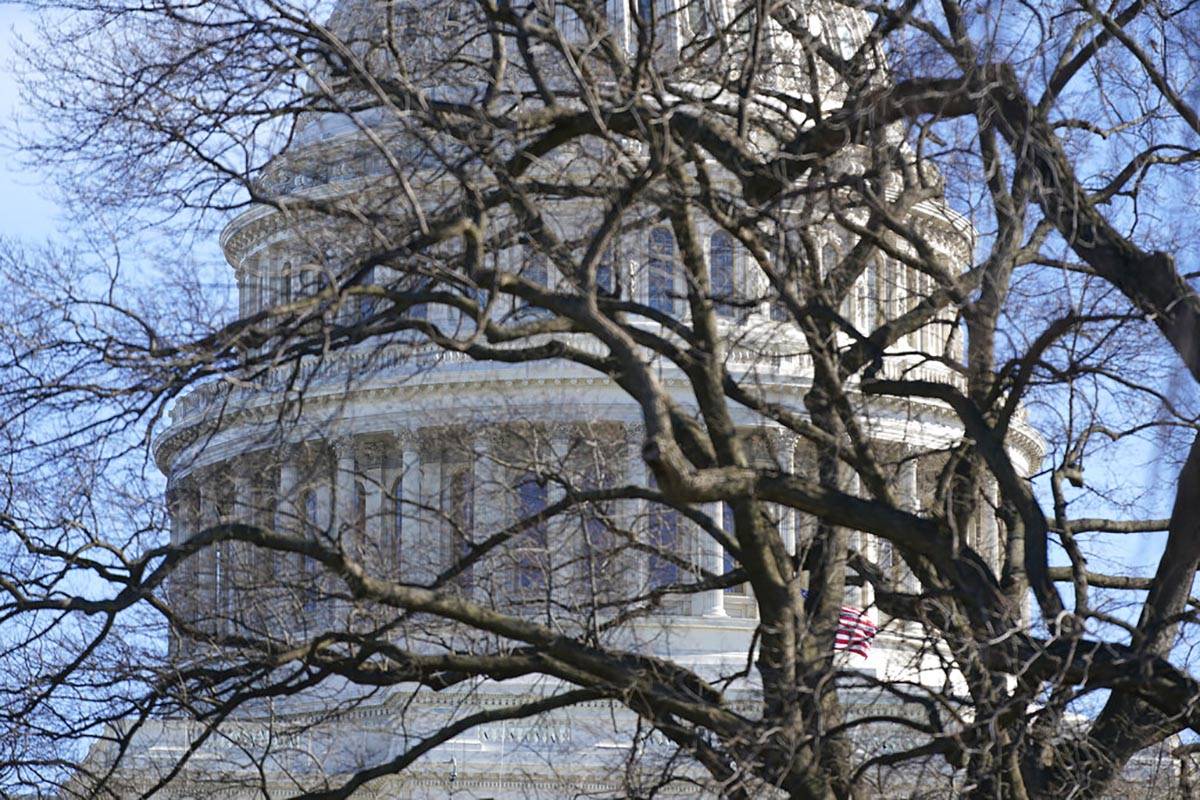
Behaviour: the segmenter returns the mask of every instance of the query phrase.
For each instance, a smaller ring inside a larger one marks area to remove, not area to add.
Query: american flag
[[[838,626],[835,632],[834,650],[846,650],[864,658],[868,655],[873,639],[877,632],[877,626],[868,619],[867,611],[849,606],[844,606],[840,609]],[[808,598],[808,591],[802,591],[803,597]]]

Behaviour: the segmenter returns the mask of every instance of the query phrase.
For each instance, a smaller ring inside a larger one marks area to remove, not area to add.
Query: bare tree
[[[532,0],[428,3],[347,0],[330,9],[281,0],[48,3],[42,38],[27,45],[27,100],[43,127],[25,153],[53,170],[80,217],[86,244],[41,251],[6,245],[2,406],[6,453],[1,785],[7,794],[138,797],[209,785],[251,796],[333,798],[368,792],[444,796],[460,773],[444,757],[464,735],[538,724],[545,750],[574,754],[553,732],[558,719],[586,719],[606,733],[524,789],[545,796],[704,794],[735,798],[1192,796],[1188,738],[1200,723],[1191,653],[1200,534],[1200,448],[1195,437],[1200,301],[1189,213],[1196,197],[1195,15],[1190,3],[1024,4]],[[853,608],[873,616],[886,669],[860,670]],[[726,636],[707,663],[671,642],[703,620]],[[213,225],[236,278],[236,305],[211,284]],[[1139,458],[1169,491],[1138,491]],[[477,699],[499,686],[519,686],[503,704]],[[1153,552],[1151,574],[1133,564],[1135,552]]]

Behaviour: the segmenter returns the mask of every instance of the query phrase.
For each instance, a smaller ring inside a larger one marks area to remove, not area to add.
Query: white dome
[[[304,400],[292,430],[278,429],[279,387],[296,378],[286,366],[244,389],[216,383],[179,402],[157,455],[180,498],[174,509],[180,539],[216,514],[212,496],[239,510],[259,499],[262,513],[299,531],[322,527],[357,543],[369,568],[406,582],[428,584],[462,555],[462,535],[484,537],[514,520],[524,505],[522,468],[532,461],[557,458],[564,475],[579,466],[570,460],[599,451],[613,481],[650,486],[642,451],[642,408],[612,381],[578,364],[552,361],[525,363],[475,362],[459,353],[435,352],[396,340],[369,351],[348,346],[301,365]],[[665,655],[704,676],[738,672],[754,647],[758,604],[748,587],[672,593],[614,634],[622,647]],[[524,750],[507,749],[504,729],[484,725],[473,750],[440,747],[415,774],[453,758],[464,774],[482,780],[505,760],[526,777],[495,796],[521,796],[555,759],[599,785],[623,755],[614,739],[634,724],[631,714],[596,705],[571,716],[547,715],[548,731],[532,733]],[[378,47],[390,6],[400,21],[391,27],[411,39],[404,75],[428,93],[484,90],[468,66],[438,58],[469,21],[456,15],[457,4],[343,0],[327,24],[346,46],[340,57],[355,59],[379,77],[393,73],[391,58]],[[190,589],[205,624],[227,631],[249,623],[286,639],[352,620],[347,604],[310,604],[311,577],[291,560],[271,574],[279,591],[251,609],[237,607],[237,549],[197,566]],[[300,122],[293,146],[267,177],[281,194],[303,190],[338,198],[337,180],[346,179],[346,197],[364,187],[351,181],[364,175],[356,159],[328,157],[337,147],[352,151],[362,128],[388,132],[406,113],[377,103],[354,113],[311,113]],[[312,245],[303,221],[263,206],[232,222],[223,242],[238,273],[245,315],[291,301],[313,287],[298,278],[291,253]],[[772,317],[771,305],[748,267],[737,267],[742,294],[764,298],[758,306],[719,321],[729,336],[730,374],[750,377],[782,402],[803,409],[802,395],[812,381],[812,366]],[[639,598],[675,583],[667,560],[645,555],[645,547],[625,547],[600,566],[577,555],[593,545],[586,534],[558,529],[537,552],[550,574],[561,568],[555,603],[585,587],[604,600]],[[443,586],[507,612],[529,613],[530,556],[498,547],[466,579]],[[889,447],[936,450],[959,434],[950,414],[928,402],[881,404],[871,421],[873,435]],[[915,650],[895,627],[882,633],[869,657],[838,661],[885,679],[945,679],[936,653]],[[677,549],[696,572],[725,573],[724,552],[685,524],[675,524],[671,543],[661,544],[645,502],[626,499],[618,514],[650,546]],[[762,434],[764,456],[798,473],[814,454],[797,438],[739,406],[735,423]],[[622,298],[660,310],[648,265],[654,258],[654,229],[629,238],[627,284],[616,291]],[[374,748],[395,745],[355,717],[330,737],[329,761],[384,758]],[[809,29],[850,47],[862,37],[855,17],[807,6]],[[485,682],[453,697],[455,703],[500,705],[537,688],[527,681]],[[696,404],[683,373],[667,364],[658,371],[661,382],[681,408]],[[443,723],[451,702],[419,694],[410,723]],[[794,510],[780,510],[777,524],[783,545],[795,553],[805,520]],[[911,508],[918,506],[918,462],[915,456],[904,464],[902,491]],[[609,3],[610,22],[628,48],[632,41],[621,0]],[[315,90],[348,91],[326,67],[313,69]],[[896,264],[880,265],[874,279],[914,287]],[[565,204],[549,211],[564,228],[589,224]],[[772,43],[777,64],[794,52],[776,27]],[[514,272],[532,261],[525,252],[499,254]],[[947,260],[962,259],[963,236],[947,236]],[[950,370],[910,365],[921,378],[948,379]],[[851,587],[854,605],[871,605],[870,587]],[[728,525],[720,506],[704,504],[717,529]],[[453,329],[453,308],[424,312]],[[863,537],[863,553],[883,552],[884,542]],[[730,690],[752,696],[756,681],[749,677]],[[706,222],[700,233],[710,245],[722,231]],[[682,84],[713,65],[701,62],[695,71],[676,73]],[[734,10],[714,0],[709,9],[728,20]],[[735,282],[733,243],[728,244],[729,284]],[[439,83],[440,70],[458,70],[455,82]],[[670,312],[684,319],[687,312],[670,299]],[[560,621],[569,636],[578,620]]]

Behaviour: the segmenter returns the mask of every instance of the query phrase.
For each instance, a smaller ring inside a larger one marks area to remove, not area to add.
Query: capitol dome
[[[694,280],[678,266],[687,247],[706,262],[720,352],[732,381],[754,386],[755,396],[803,418],[816,367],[773,284],[725,224],[697,214],[683,244],[655,192],[614,214],[611,193],[587,191],[618,174],[625,180],[653,158],[612,113],[603,136],[527,160],[528,130],[474,142],[468,120],[542,104],[540,80],[566,92],[571,74],[532,75],[515,56],[500,88],[491,88],[479,59],[446,55],[482,46],[468,4],[349,0],[338,4],[327,27],[340,46],[309,64],[308,89],[331,106],[301,115],[286,146],[257,180],[261,201],[230,222],[220,241],[238,286],[239,316],[286,332],[238,342],[244,366],[178,400],[155,454],[168,480],[174,542],[182,542],[221,521],[266,526],[342,554],[378,579],[461,598],[482,609],[547,626],[563,636],[664,659],[726,685],[735,702],[753,706],[758,681],[751,669],[762,622],[752,583],[733,580],[736,515],[727,503],[663,504],[646,458],[647,412],[622,374],[604,372],[611,346],[602,319],[616,318],[639,348],[670,405],[687,418],[702,418],[692,376],[645,342],[689,341],[696,299]],[[364,602],[313,555],[226,543],[201,551],[170,589],[191,616],[171,643],[179,659],[219,663],[243,639],[282,650],[372,633],[414,654],[486,654],[509,644],[438,618]],[[644,748],[646,764],[670,757],[664,741],[633,737],[637,715],[607,700],[590,700],[528,719],[481,723],[440,744],[391,783],[393,796],[556,797],[615,790],[631,747]],[[545,672],[429,688],[398,686],[373,691],[333,676],[269,707],[296,723],[296,761],[272,761],[280,774],[317,768],[340,774],[395,758],[414,737],[458,719],[537,698],[566,679]],[[613,46],[633,52],[649,27],[663,40],[652,57],[684,70],[657,97],[663,116],[687,113],[689,92],[729,92],[744,42],[710,55],[702,42],[707,32],[738,27],[735,4],[714,0],[682,9],[660,2],[606,4]],[[961,429],[949,410],[932,401],[856,397],[862,424],[895,469],[888,477],[906,509],[921,510]],[[880,614],[869,581],[847,586],[842,602],[880,632],[837,653],[838,665],[861,676],[859,705],[880,701],[868,688],[874,679],[940,683],[948,679],[943,657],[921,636]],[[862,270],[839,310],[863,332],[901,313],[929,292],[930,278],[894,258],[877,257]],[[945,316],[914,330],[876,359],[878,374],[954,383],[962,345],[956,320]],[[729,403],[752,464],[784,474],[816,475],[818,456],[803,436],[745,402]],[[813,93],[782,32],[772,29],[766,49],[770,85],[755,95],[750,124],[805,126],[776,90]],[[936,197],[918,203],[912,213],[941,260],[959,269],[970,261],[975,232]],[[759,502],[807,589],[806,550],[818,521],[793,509]],[[812,35],[849,56],[863,39],[865,20],[816,2],[806,5]],[[489,204],[485,193],[517,175],[516,166],[556,186],[533,205]],[[919,584],[886,542],[851,531],[849,549],[910,588]],[[983,502],[964,535],[995,570],[1002,557],[996,514]],[[854,248],[854,238],[828,214],[828,229],[812,240],[823,271]],[[484,240],[466,226],[439,239],[440,221],[462,210],[469,197],[487,209]],[[602,321],[553,329],[555,304],[590,298]],[[1014,460],[1030,472],[1041,456],[1036,439],[1023,428],[1012,435]],[[251,745],[262,737],[268,706],[249,704],[238,722]],[[709,158],[716,192],[738,178]],[[455,115],[436,136],[422,135],[430,117]],[[578,93],[563,103],[587,112],[592,101]],[[504,352],[544,347],[546,352],[509,360]],[[578,20],[553,20],[569,39]],[[629,19],[630,9],[644,9],[651,26]],[[396,82],[372,94],[367,79]],[[775,140],[765,134],[753,141],[767,153]],[[819,102],[836,106],[836,87]]]

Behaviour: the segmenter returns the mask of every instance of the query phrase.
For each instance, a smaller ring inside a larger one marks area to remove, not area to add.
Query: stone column
[[[200,593],[200,579],[201,565],[198,554],[192,556],[189,563],[171,576],[174,604],[179,610],[185,622],[190,625],[195,624],[201,602]],[[173,518],[173,535],[177,543],[186,542],[196,534],[200,527],[198,495],[192,478],[176,482],[176,514]]]
[[[497,531],[503,522],[499,507],[500,498],[495,473],[495,465],[490,459],[487,438],[479,433],[471,444],[470,460],[472,501],[471,524],[467,532],[473,546]],[[476,563],[470,570],[469,577],[464,572],[463,579],[470,587],[467,597],[482,598],[493,596],[500,588],[501,578],[494,574],[494,570],[484,566],[485,562]],[[451,558],[457,559],[460,554],[454,553]]]
[[[397,500],[400,504],[400,529],[395,528],[397,514],[392,515],[392,537],[399,533],[399,541],[393,540],[393,563],[401,567],[401,579],[426,580],[428,565],[436,559],[437,551],[425,549],[420,515],[418,509],[420,498],[420,483],[421,471],[416,438],[410,435],[402,438],[399,467],[400,492]]]
[[[631,11],[628,0],[608,0],[608,19],[617,21],[615,33],[618,41],[625,50],[631,50],[636,42],[636,31],[630,18]]]
[[[781,506],[779,510],[780,516],[779,528],[784,547],[789,555],[795,556],[797,543],[798,511],[789,507]],[[797,439],[794,434],[785,433],[780,436],[781,442],[779,457],[780,461],[779,465],[784,474],[793,474],[796,465],[795,456]]]
[[[215,632],[220,631],[223,614],[222,601],[223,597],[221,584],[222,578],[220,546],[210,544],[196,554],[200,605],[197,617],[206,621],[205,629]],[[210,480],[200,479],[199,522],[194,533],[198,534],[215,525],[219,519],[215,494],[216,490],[210,483],[211,477],[205,476]]]
[[[278,452],[281,459],[275,509],[274,527],[279,533],[297,538],[310,536],[310,532],[303,530],[301,500],[297,495],[299,479],[299,471],[295,461],[296,453],[290,448],[280,447]],[[282,553],[272,553],[273,584],[278,587],[277,591],[280,601],[295,601],[294,606],[299,606],[299,598],[294,596],[298,579],[303,573],[303,557],[299,555],[289,556]],[[284,619],[290,624],[295,624],[295,619],[289,611]],[[287,608],[294,604],[289,602]]]
[[[915,458],[911,457],[904,461],[900,468],[899,485],[900,500],[902,509],[911,513],[918,513],[920,509],[920,503],[918,487],[918,464]],[[895,567],[899,585],[904,591],[913,592],[919,591],[919,585],[915,576],[901,558],[894,557]]]
[[[225,601],[231,619],[238,623],[245,617],[242,599],[251,596],[247,591],[257,589],[254,585],[256,576],[253,567],[253,558],[257,548],[250,544],[242,542],[232,542],[228,548],[229,576],[225,589],[227,595]],[[232,521],[250,525],[254,524],[254,513],[251,477],[245,469],[240,469],[232,475],[233,497]]]
[[[445,526],[439,514],[444,466],[442,456],[433,449],[434,442],[420,442],[416,485],[417,515],[419,520],[419,545],[417,549],[421,563],[424,567],[422,580],[428,581],[437,575],[449,562],[450,554],[443,536]],[[425,508],[435,509],[426,513]]]
[[[281,460],[279,475],[278,492],[275,507],[275,527],[279,532],[296,534],[300,532],[299,524],[300,518],[299,499],[296,495],[298,480],[298,470],[290,451],[282,450],[280,454]]]
[[[701,562],[704,568],[715,575],[721,575],[724,571],[724,548],[706,532],[701,531]],[[706,617],[726,617],[723,589],[713,589],[703,593],[701,601],[701,614]],[[708,503],[703,506],[703,510],[716,524],[719,529],[723,529],[723,508],[721,503]]]
[[[995,481],[989,480],[985,486],[985,492],[986,502],[982,504],[980,526],[982,542],[981,553],[987,562],[997,574],[1000,570],[1000,556],[999,525],[995,509],[998,503],[998,487]]]
[[[627,480],[630,485],[641,487],[648,486],[647,467],[641,455],[641,450],[644,437],[644,430],[641,423],[626,426],[627,466]],[[647,517],[648,505],[645,501],[633,500],[626,503],[628,508],[626,526],[631,536],[640,541],[644,541],[647,534]],[[648,571],[649,565],[645,553],[634,550],[629,565],[629,576],[632,581],[634,593],[644,590],[648,583]]]
[[[273,498],[275,487],[269,485],[264,481],[270,472],[261,461],[254,465],[249,478],[249,511],[247,521],[270,531],[274,531],[274,511]],[[263,547],[251,547],[247,553],[247,569],[252,576],[251,580],[259,593],[269,592],[274,575],[273,568],[273,550]],[[268,612],[269,603],[261,603],[256,611],[258,619],[263,619]]]
[[[360,555],[362,543],[357,540],[357,533],[354,528],[356,511],[356,483],[358,476],[354,438],[351,436],[336,442],[334,448],[336,459],[334,483],[333,530],[343,549],[355,556]]]
[[[798,551],[810,548],[815,537],[818,524],[817,518],[812,514],[796,511],[794,528],[796,540],[795,545]],[[793,471],[806,481],[816,483],[818,479],[815,451],[810,447],[806,447],[800,451],[800,457],[794,457]],[[800,585],[802,589],[809,589],[809,572],[801,565],[799,569]]]
[[[865,559],[874,560],[874,545],[873,538],[870,534],[860,531],[854,530],[849,532],[848,540],[848,547],[856,549]],[[874,601],[873,589],[869,583],[864,580],[863,584],[856,593],[852,593],[851,597],[857,595],[856,604],[868,608]],[[851,473],[847,481],[847,493],[857,496],[862,492],[861,480],[857,473]],[[850,570],[846,570],[848,576]]]
[[[183,494],[179,481],[168,475],[167,486],[165,494],[168,512],[169,539],[170,545],[178,545],[187,537],[183,520],[184,509]]]
[[[545,562],[548,572],[546,576],[548,589],[562,596],[581,596],[580,588],[583,583],[583,548],[576,535],[577,529],[567,523],[572,517],[569,512],[545,522],[547,550]],[[559,429],[550,437],[551,461],[550,467],[565,476],[570,474],[566,462],[571,446],[571,432]],[[565,492],[562,482],[552,481],[547,484],[546,502],[548,506],[563,500]]]
[[[386,510],[384,500],[386,492],[386,448],[384,440],[374,439],[360,443],[358,450],[358,472],[365,491],[364,540],[361,544],[361,550],[364,555],[365,565],[371,574],[383,577],[390,574],[391,558],[388,533],[386,529]]]
[[[326,528],[335,539],[338,547],[352,559],[362,561],[364,552],[364,538],[358,527],[357,491],[356,485],[360,477],[357,460],[357,442],[352,434],[333,442],[335,465],[330,497],[322,504],[328,511],[329,516],[325,522]],[[318,566],[319,583],[323,597],[322,608],[318,609],[318,619],[327,624],[340,625],[349,613],[348,601],[327,599],[330,592],[341,583],[339,579]]]

